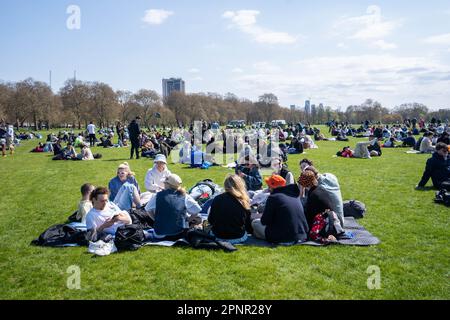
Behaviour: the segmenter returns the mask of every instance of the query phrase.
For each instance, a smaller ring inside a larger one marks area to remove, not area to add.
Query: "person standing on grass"
[[[419,183],[416,187],[417,190],[423,190],[426,184],[431,177],[433,185],[436,189],[441,189],[444,182],[450,183],[450,161],[448,145],[444,143],[440,142],[436,144],[436,150],[433,154],[431,158],[428,159],[426,163],[426,167],[424,172],[422,178]]]
[[[95,131],[96,133],[96,127],[93,123],[92,120],[88,126],[87,125],[87,130],[89,135],[89,139],[90,147],[94,147],[95,145],[96,140],[96,136]]]
[[[129,136],[131,143],[130,159],[133,159],[134,154],[136,151],[136,159],[140,159],[139,150],[140,144],[139,140],[139,136],[141,131],[140,129],[139,122],[141,118],[142,117],[138,116],[129,124],[128,128]]]
[[[306,241],[308,236],[309,229],[307,221],[305,217],[302,204],[299,197],[300,191],[297,184],[294,184],[286,186],[286,182],[281,176],[273,175],[265,179],[271,193],[267,200],[265,208],[263,213],[261,219],[256,219],[252,222],[253,234],[256,238],[264,239],[270,242],[286,245],[291,245],[295,244],[299,241]]]

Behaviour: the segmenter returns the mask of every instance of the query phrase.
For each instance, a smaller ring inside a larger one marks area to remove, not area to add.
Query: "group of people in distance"
[[[244,170],[245,165],[226,177],[223,186],[223,192],[215,195],[209,202],[205,215],[199,215],[204,208],[184,189],[182,179],[169,171],[165,155],[158,154],[155,159],[153,168],[149,169],[145,178],[145,191],[141,192],[139,185],[127,162],[118,167],[116,176],[110,180],[108,187],[95,187],[90,184],[84,184],[81,188],[82,198],[78,207],[77,217],[97,239],[107,234],[114,235],[120,226],[132,224],[131,211],[138,209],[146,213],[152,219],[153,233],[145,233],[150,241],[174,240],[182,238],[189,227],[202,229],[218,239],[233,244],[245,242],[249,234],[276,244],[289,245],[310,239],[310,233],[313,229],[318,213],[335,216],[339,224],[343,229],[344,221],[342,198],[337,178],[329,173],[321,174],[312,166],[312,162],[306,159],[300,162],[301,176],[295,181],[291,172],[285,169],[284,177],[280,175],[280,170],[275,170],[273,174],[263,179],[268,188],[263,189],[262,182],[258,187],[247,178],[258,169]],[[327,238],[313,237],[312,239],[325,243],[336,241],[335,237],[331,236]],[[274,168],[282,168],[282,161],[275,161]],[[257,198],[265,200],[259,201],[257,209],[254,202]],[[248,189],[249,184],[254,190]]]

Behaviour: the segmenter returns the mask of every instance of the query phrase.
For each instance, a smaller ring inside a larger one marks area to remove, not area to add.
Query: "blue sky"
[[[232,93],[255,101],[262,93],[271,92],[277,95],[282,106],[303,105],[305,100],[311,98],[313,103],[345,108],[351,104],[358,104],[371,97],[390,108],[405,102],[421,102],[432,108],[450,108],[450,1],[437,0],[421,1],[334,1],[268,0],[262,1],[208,0],[172,1],[76,0],[1,0],[0,5],[0,80],[17,81],[30,77],[46,82],[52,69],[52,88],[56,92],[76,69],[79,80],[106,82],[114,88],[135,91],[141,88],[151,89],[161,93],[161,78],[182,77],[186,82],[186,91],[190,93],[201,92]],[[81,12],[79,29],[69,29],[66,22],[71,16],[66,9],[71,5],[77,5]]]

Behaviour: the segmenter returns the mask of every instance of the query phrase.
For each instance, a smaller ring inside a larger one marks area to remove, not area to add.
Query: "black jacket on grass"
[[[261,223],[266,226],[265,235],[267,241],[274,243],[284,243],[298,241],[305,241],[307,238],[309,230],[307,222],[304,213],[302,204],[299,197],[300,191],[298,185],[294,184],[279,188],[276,188],[268,198],[266,204],[264,212],[261,219]]]
[[[236,198],[226,192],[215,197],[211,205],[211,210],[208,217],[208,221],[212,225],[211,229],[216,237],[223,239],[235,239],[243,237],[246,231],[251,232],[250,211],[245,209]]]
[[[436,152],[434,152],[431,158],[428,159],[426,163],[426,167],[421,180],[418,185],[423,188],[431,177],[433,185],[438,190],[443,182],[450,179],[450,157],[445,158],[440,155]]]

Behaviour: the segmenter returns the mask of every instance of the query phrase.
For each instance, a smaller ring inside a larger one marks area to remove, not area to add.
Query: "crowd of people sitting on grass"
[[[353,149],[348,146],[343,147],[343,149],[337,152],[337,156],[352,158],[369,158],[382,155],[382,148],[411,148],[420,153],[432,153],[436,150],[435,147],[437,143],[442,142],[446,144],[450,144],[450,126],[439,123],[439,125],[435,126],[431,124],[427,127],[424,125],[421,130],[424,134],[417,139],[414,136],[414,132],[410,130],[408,132],[405,124],[400,130],[400,126],[395,126],[390,128],[386,125],[383,129],[382,126],[375,127],[375,130],[369,130],[370,132],[368,137],[369,141],[363,141],[357,142],[356,147]]]
[[[206,201],[199,201],[198,197],[184,188],[182,178],[170,172],[165,155],[159,154],[155,157],[154,166],[146,173],[144,191],[139,185],[128,163],[122,163],[117,169],[116,176],[111,179],[107,188],[86,184],[81,187],[82,198],[79,204],[76,216],[81,223],[86,224],[87,230],[95,234],[94,241],[107,234],[113,235],[120,226],[132,224],[133,210],[141,210],[152,222],[153,232],[146,234],[149,241],[177,240],[183,237],[187,229],[194,227],[202,230],[219,240],[235,244],[245,242],[250,234],[257,238],[273,243],[285,245],[292,245],[309,239],[323,243],[335,242],[340,237],[344,237],[344,218],[342,197],[338,180],[333,174],[328,173],[320,174],[311,161],[305,158],[299,163],[301,172],[297,180],[283,164],[282,159],[273,159],[273,174],[263,180],[259,171],[259,166],[248,156],[235,167],[235,174],[227,175],[222,187]],[[324,237],[322,228],[325,221],[330,221],[338,233]]]

